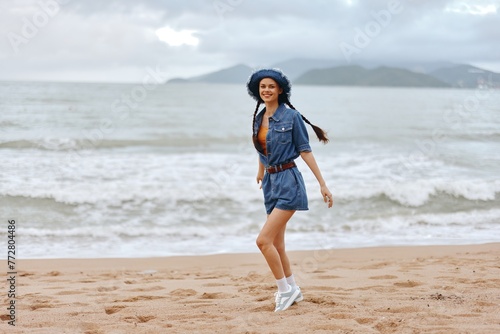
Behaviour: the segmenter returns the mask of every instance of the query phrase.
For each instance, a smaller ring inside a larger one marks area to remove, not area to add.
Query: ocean
[[[251,124],[255,103],[247,94],[245,85],[172,84],[145,87],[140,84],[120,84],[0,82],[0,152],[2,161],[0,173],[0,239],[7,249],[8,220],[16,220],[16,258],[83,258],[194,255],[235,252],[258,252],[255,239],[266,218],[261,190],[255,181],[258,157],[251,143]],[[327,145],[320,144],[309,127],[313,152],[336,202],[330,210],[322,201],[316,179],[300,158],[296,161],[306,181],[310,211],[297,212],[287,226],[287,250],[297,250],[398,245],[473,244],[500,241],[500,90],[478,90],[296,86],[292,90],[292,102],[307,118],[327,131],[331,140]]]

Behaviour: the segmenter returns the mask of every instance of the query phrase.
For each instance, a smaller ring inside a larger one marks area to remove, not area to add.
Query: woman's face
[[[259,88],[259,93],[262,100],[266,103],[270,103],[277,102],[279,96],[283,91],[277,83],[276,81],[270,78],[265,78],[260,81]]]

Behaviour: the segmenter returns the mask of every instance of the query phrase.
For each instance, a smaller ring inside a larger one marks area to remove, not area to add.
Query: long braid
[[[326,133],[322,129],[317,126],[312,124],[308,119],[301,114],[302,119],[308,124],[312,127],[319,140],[325,144],[329,142],[329,140],[326,135]],[[291,108],[295,110],[297,110],[291,103],[288,99],[287,97],[284,102],[286,104]]]
[[[256,116],[261,103],[261,101],[258,101],[253,115],[252,130],[252,139],[255,147],[259,152],[263,152],[263,149],[260,144],[258,140],[257,133],[255,133],[255,129]]]
[[[252,135],[255,135],[254,130],[256,120],[256,116],[261,103],[262,102],[258,101],[253,115],[252,130]]]

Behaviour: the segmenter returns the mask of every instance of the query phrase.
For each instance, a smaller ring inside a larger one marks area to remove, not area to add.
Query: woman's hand
[[[320,190],[323,197],[325,203],[328,203],[328,208],[331,208],[333,205],[333,197],[331,193],[326,185],[322,185]]]
[[[260,184],[260,189],[262,189],[262,181],[264,177],[265,172],[265,168],[264,164],[260,161],[260,157],[258,160],[258,170],[256,178],[257,183]]]
[[[264,175],[264,173],[261,173],[259,170],[259,173],[257,175],[256,180],[259,185],[260,183],[260,189],[262,189],[262,182]]]
[[[303,159],[309,167],[315,176],[318,181],[320,185],[320,191],[323,197],[325,203],[328,203],[328,208],[331,208],[333,205],[333,199],[332,195],[327,186],[322,176],[319,168],[312,152],[307,152],[305,151],[300,153]]]

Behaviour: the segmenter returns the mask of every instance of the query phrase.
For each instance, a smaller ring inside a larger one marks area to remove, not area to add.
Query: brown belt
[[[296,165],[294,161],[291,162],[274,166],[266,167],[266,169],[267,173],[272,174],[280,172],[291,168],[296,167]]]

